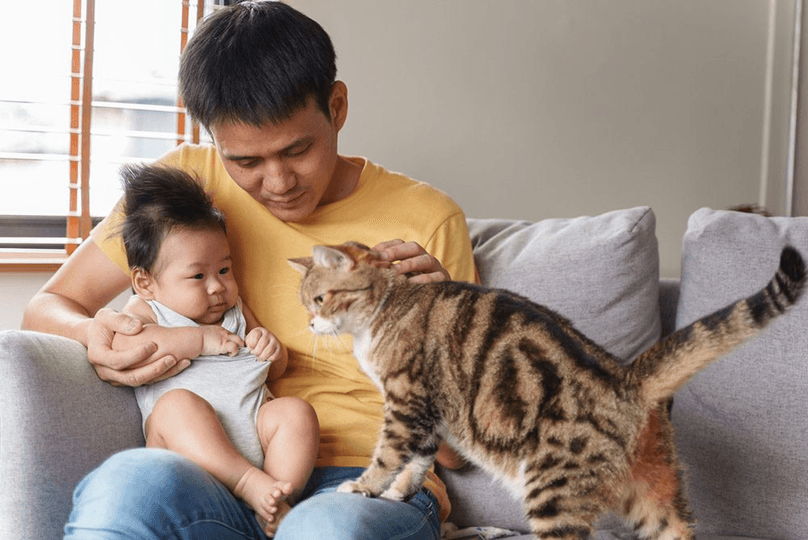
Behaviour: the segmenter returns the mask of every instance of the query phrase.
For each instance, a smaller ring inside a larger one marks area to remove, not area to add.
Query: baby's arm
[[[236,354],[243,344],[240,338],[219,326],[211,325],[196,327],[173,327],[169,328],[158,325],[153,312],[149,305],[137,296],[132,296],[124,307],[123,312],[143,322],[143,330],[139,333],[132,336],[116,333],[113,340],[112,347],[116,350],[134,347],[141,343],[150,341],[156,343],[158,347],[156,352],[143,363],[147,363],[154,358],[171,355],[178,359],[193,359],[203,354],[207,355],[220,354]]]
[[[242,309],[247,324],[246,327],[247,333],[245,341],[245,345],[249,348],[251,352],[257,356],[259,360],[271,362],[271,366],[267,375],[268,380],[276,380],[285,372],[288,361],[288,353],[286,348],[273,333],[261,326],[255,316],[243,302]]]

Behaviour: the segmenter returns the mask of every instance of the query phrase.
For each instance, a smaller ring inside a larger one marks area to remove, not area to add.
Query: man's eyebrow
[[[304,135],[293,141],[288,145],[277,152],[277,154],[281,154],[297,147],[306,145],[311,143],[314,138],[309,135]],[[260,156],[228,154],[226,151],[219,154],[224,158],[231,161],[245,161],[259,158]]]
[[[226,159],[232,161],[243,161],[252,159],[256,159],[255,158],[254,156],[248,156],[234,155],[226,153],[221,153],[221,156]]]

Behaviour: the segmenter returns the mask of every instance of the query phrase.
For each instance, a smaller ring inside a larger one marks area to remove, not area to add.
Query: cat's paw
[[[382,498],[398,501],[402,501],[408,498],[408,494],[401,491],[392,486],[379,495]]]
[[[366,497],[373,497],[373,494],[369,488],[369,487],[363,484],[358,481],[346,481],[341,484],[337,487],[337,492],[342,493],[357,493],[362,495]]]

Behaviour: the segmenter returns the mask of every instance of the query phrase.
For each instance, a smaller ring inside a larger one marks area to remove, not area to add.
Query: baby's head
[[[202,187],[190,176],[181,170],[159,165],[130,165],[122,169],[124,195],[123,202],[124,220],[122,234],[134,291],[144,299],[155,300],[200,324],[213,324],[219,322],[224,312],[235,304],[238,296],[237,286],[231,271],[231,260],[223,214],[214,205]]]

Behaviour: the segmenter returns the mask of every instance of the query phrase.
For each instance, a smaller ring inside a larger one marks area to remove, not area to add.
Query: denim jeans
[[[236,498],[220,483],[202,469],[178,454],[163,450],[141,448],[117,453],[82,480],[75,490],[72,513],[65,528],[65,540],[130,539],[219,539],[224,540],[265,539],[250,508]],[[343,539],[380,540],[414,539],[436,540],[441,537],[436,499],[424,489],[406,503],[366,498],[359,495],[335,493],[336,487],[344,480],[357,477],[362,472],[361,468],[328,467],[315,469],[301,500],[284,519],[276,535],[277,540]]]

